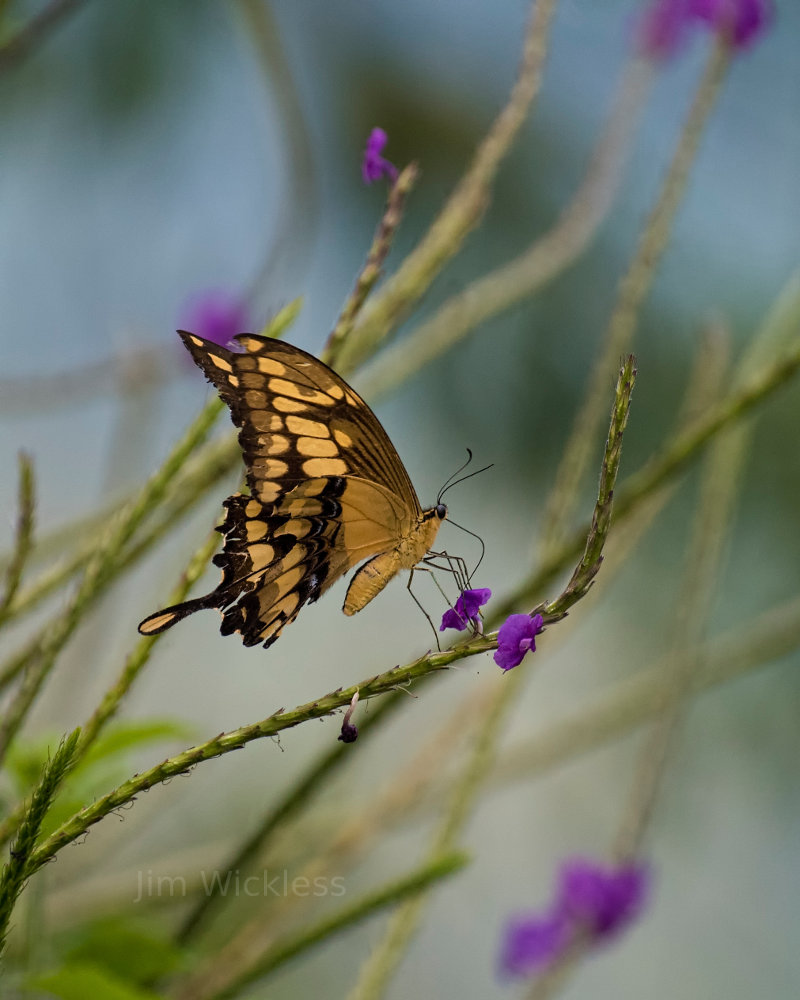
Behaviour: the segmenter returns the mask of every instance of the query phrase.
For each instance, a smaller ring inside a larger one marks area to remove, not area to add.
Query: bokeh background
[[[0,75],[0,284],[3,366],[0,375],[0,506],[6,547],[13,536],[16,450],[32,452],[38,475],[38,525],[43,536],[123,495],[152,471],[210,392],[173,334],[192,295],[210,287],[248,296],[254,328],[299,294],[305,305],[289,339],[318,353],[352,284],[382,207],[383,192],[360,181],[359,155],[371,126],[387,128],[393,161],[419,160],[423,173],[397,240],[394,261],[412,247],[455,182],[512,84],[528,9],[523,0],[291,1],[272,4],[276,44],[294,81],[289,130],[240,7],[223,0],[85,3],[28,57]],[[698,699],[687,715],[647,845],[657,874],[653,904],[626,941],[583,966],[563,996],[795,997],[800,983],[800,952],[789,943],[800,916],[799,794],[800,686],[796,654]],[[527,572],[541,510],[624,268],[670,155],[706,50],[700,38],[660,74],[616,205],[587,254],[535,297],[487,324],[375,406],[426,504],[469,448],[494,469],[448,494],[452,516],[483,536],[488,552],[477,583],[506,594]],[[799,8],[786,0],[764,41],[737,59],[702,146],[668,252],[643,315],[635,346],[639,372],[622,473],[639,468],[674,423],[703,324],[721,317],[738,356],[800,259]],[[482,997],[516,992],[496,979],[497,942],[506,914],[543,902],[561,856],[606,851],[627,793],[638,735],[533,779],[492,783],[468,830],[472,867],[439,890],[390,995]],[[339,614],[343,588],[306,612],[268,653],[219,636],[215,615],[198,615],[170,633],[128,700],[126,717],[178,717],[201,739],[406,661],[431,644],[426,624],[397,582],[354,621]],[[121,824],[107,820],[47,874],[42,928],[133,901],[140,870],[169,874],[213,866],[339,730],[334,718],[251,745],[142,798]],[[630,45],[637,2],[564,0],[557,15],[543,88],[533,116],[500,173],[486,221],[434,287],[406,329],[476,276],[512,257],[551,224],[580,181]],[[612,681],[653,664],[669,643],[698,481],[692,472],[623,568],[541,641],[536,676],[508,724],[507,748],[588,702]],[[733,627],[799,591],[800,388],[793,384],[761,409],[713,612],[711,634]],[[159,606],[185,559],[216,517],[228,488],[223,484],[132,574],[112,588],[63,656],[28,730],[60,732],[79,723],[119,669],[139,620]],[[496,668],[489,659],[467,662],[414,699],[365,754],[356,743],[346,782],[330,790],[332,802],[369,803],[456,702]],[[248,996],[343,995],[384,924],[376,918]],[[435,815],[423,811],[346,876],[353,893],[422,858]],[[451,528],[445,543],[474,560],[474,543]],[[131,768],[146,766],[177,743],[141,751]],[[421,595],[436,617],[441,600],[432,588]],[[590,512],[593,483],[588,481],[580,518]],[[22,627],[3,643],[10,652],[26,633]],[[35,4],[11,6],[22,18]]]

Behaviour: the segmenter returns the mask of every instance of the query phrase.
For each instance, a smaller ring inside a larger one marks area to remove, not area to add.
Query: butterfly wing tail
[[[166,608],[147,617],[138,626],[139,633],[145,636],[157,635],[165,631],[184,618],[196,611],[211,608],[218,608],[220,603],[218,593],[213,593],[203,597],[194,599]]]

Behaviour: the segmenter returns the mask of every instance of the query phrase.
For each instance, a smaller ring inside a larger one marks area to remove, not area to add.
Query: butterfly
[[[224,550],[213,560],[222,570],[222,580],[212,593],[162,610],[142,620],[138,630],[144,635],[157,635],[196,610],[215,608],[222,613],[221,634],[239,633],[245,646],[271,645],[306,603],[314,603],[340,577],[366,559],[353,576],[344,599],[343,612],[351,616],[366,606],[402,568],[410,570],[429,553],[448,508],[440,502],[423,510],[405,468],[378,419],[361,397],[336,373],[317,358],[288,343],[251,334],[237,335],[240,354],[191,333],[178,331],[192,357],[227,405],[238,428],[249,494],[237,493],[225,499]]]

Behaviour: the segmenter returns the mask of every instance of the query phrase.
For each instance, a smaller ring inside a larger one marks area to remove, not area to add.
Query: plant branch
[[[45,766],[40,780],[32,795],[30,806],[27,810],[15,841],[10,850],[9,858],[0,877],[0,954],[4,951],[10,919],[17,899],[31,873],[30,860],[41,825],[63,779],[72,765],[81,730],[76,729],[60,743],[53,757]]]
[[[82,579],[63,614],[45,628],[39,637],[33,657],[28,663],[22,680],[0,725],[0,761],[23,722],[39,691],[54,665],[61,650],[89,608],[100,595],[114,574],[114,567],[134,533],[153,507],[162,500],[169,484],[196,447],[206,438],[223,406],[221,400],[213,399],[204,408],[174,448],[162,466],[148,481],[133,502],[126,506],[112,521],[85,570]]]
[[[493,123],[477,150],[469,168],[426,235],[363,311],[339,358],[340,370],[349,372],[370,355],[391,330],[405,317],[429,287],[446,262],[458,252],[470,231],[478,225],[488,205],[490,187],[500,163],[510,148],[538,91],[542,78],[550,27],[557,0],[534,0],[528,29],[526,33],[520,70],[506,105]]]
[[[461,870],[468,862],[468,856],[462,852],[447,852],[429,862],[411,874],[365,894],[359,900],[330,917],[322,919],[299,933],[287,935],[277,941],[259,960],[236,978],[227,982],[223,988],[209,990],[207,981],[201,982],[189,981],[176,996],[178,1000],[227,1000],[248,985],[265,976],[312,947],[390,906],[418,893]]]
[[[637,59],[624,72],[607,124],[593,151],[582,183],[551,229],[539,237],[516,258],[482,276],[448,299],[427,319],[401,340],[390,345],[363,369],[358,380],[359,390],[369,399],[388,394],[425,366],[450,349],[482,323],[535,293],[560,274],[587,248],[609,211],[623,175],[624,163],[650,90],[652,66]]]
[[[780,357],[757,373],[711,408],[691,426],[680,432],[668,446],[622,483],[615,496],[615,516],[617,524],[638,507],[640,503],[681,471],[720,430],[745,416],[758,404],[791,379],[800,367],[800,343],[796,343]],[[501,620],[521,606],[534,602],[540,594],[579,552],[585,541],[588,526],[582,526],[517,589],[512,596],[495,609],[491,621]]]
[[[164,511],[153,526],[134,538],[110,571],[115,579],[151,550],[158,541],[204,498],[205,494],[241,462],[241,451],[234,435],[227,435],[221,439],[210,442],[170,486],[164,505]],[[69,556],[44,571],[26,587],[20,589],[9,610],[9,617],[18,617],[30,611],[43,600],[66,583],[89,562],[97,548],[96,537],[90,539]],[[0,690],[7,681],[9,671],[5,668],[0,671]]]
[[[273,835],[303,808],[307,808],[312,795],[321,790],[342,766],[353,758],[348,744],[338,742],[335,746],[323,753],[292,786],[277,803],[271,806],[253,832],[241,844],[221,868],[226,872],[244,871],[249,869],[257,857],[265,850]],[[207,924],[214,911],[225,900],[220,891],[225,882],[224,877],[212,884],[211,890],[201,897],[185,918],[176,937],[181,945],[195,937],[200,929]],[[363,741],[367,733],[386,718],[400,706],[403,696],[401,691],[388,692],[359,725],[359,744]]]
[[[31,18],[15,33],[0,44],[0,74],[18,64],[62,21],[70,14],[81,7],[85,0],[52,0],[44,8]]]
[[[637,247],[619,286],[616,302],[605,333],[598,357],[593,367],[585,398],[576,416],[545,511],[542,532],[543,546],[542,557],[545,562],[560,548],[566,537],[571,516],[580,493],[579,486],[589,461],[594,442],[603,414],[607,372],[614,360],[629,350],[635,333],[641,307],[651,287],[659,261],[667,245],[672,228],[704,130],[721,89],[730,60],[730,50],[726,44],[714,44],[661,189],[642,231]]]
[[[0,602],[0,628],[12,617],[12,607],[19,588],[25,567],[32,550],[35,506],[35,486],[32,459],[22,451],[18,457],[19,470],[18,507],[19,512],[12,555],[5,572],[5,586]]]
[[[54,832],[36,853],[37,867],[110,813],[133,799],[140,793],[172,776],[186,772],[199,763],[240,748],[253,740],[268,737],[312,719],[328,715],[350,703],[357,691],[362,701],[410,683],[433,672],[447,668],[451,663],[496,647],[496,633],[484,636],[477,636],[449,650],[429,652],[403,667],[397,667],[345,689],[340,689],[288,712],[280,711],[262,721],[219,735],[203,744],[191,748],[132,778],[79,812]],[[634,378],[632,356],[627,360],[620,373],[604,459],[599,494],[583,560],[573,578],[570,591],[542,610],[545,623],[558,621],[574,603],[585,594],[599,566],[600,550],[608,532],[614,477],[618,470],[621,436],[626,420]]]
[[[380,278],[383,266],[391,248],[396,231],[402,220],[405,203],[419,176],[417,163],[410,163],[398,176],[390,190],[386,207],[363,266],[357,278],[355,286],[347,300],[320,357],[329,366],[336,368],[346,340],[352,331],[358,316],[368,296]]]
[[[629,412],[631,397],[636,376],[635,359],[631,354],[625,361],[619,375],[600,477],[598,496],[582,557],[565,589],[556,601],[545,606],[549,620],[555,615],[562,617],[566,615],[569,608],[586,594],[600,568],[603,549],[610,530],[614,489],[621,459],[622,439]]]

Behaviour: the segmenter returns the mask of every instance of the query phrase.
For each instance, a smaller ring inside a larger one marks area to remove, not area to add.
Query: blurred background
[[[43,537],[125,494],[154,469],[211,392],[174,335],[193,296],[214,288],[246,301],[253,329],[299,294],[305,305],[288,339],[318,354],[364,257],[383,206],[384,189],[363,186],[359,157],[372,126],[386,128],[393,162],[419,161],[422,169],[388,267],[413,247],[460,175],[512,85],[529,6],[520,0],[273,2],[268,74],[250,20],[233,1],[116,0],[81,4],[32,53],[0,74],[0,287],[3,363],[0,379],[0,505],[6,550],[14,534],[17,450],[34,456],[38,482],[37,530]],[[800,954],[788,941],[800,915],[799,660],[795,654],[699,698],[688,712],[648,840],[657,885],[649,911],[624,942],[582,966],[564,997],[797,996]],[[506,595],[528,571],[541,512],[627,261],[668,161],[706,53],[700,37],[660,73],[615,206],[587,253],[536,296],[486,324],[375,406],[426,505],[469,448],[493,469],[448,494],[451,516],[483,537],[488,552],[476,584]],[[674,425],[702,329],[711,320],[725,324],[738,357],[800,259],[799,7],[779,2],[774,29],[736,61],[706,136],[635,343],[639,372],[622,473],[638,469]],[[494,781],[467,831],[474,864],[440,889],[390,995],[482,997],[506,992],[496,975],[498,936],[507,913],[542,904],[564,854],[603,855],[618,823],[640,737],[636,734],[530,780]],[[181,719],[194,740],[264,717],[412,658],[431,644],[429,628],[397,582],[355,620],[340,615],[343,587],[304,614],[269,652],[220,637],[216,615],[198,615],[169,633],[127,702],[125,716]],[[106,820],[40,880],[41,926],[131,907],[140,871],[170,874],[213,867],[339,730],[330,718],[224,757],[142,797],[120,824]],[[512,258],[549,227],[580,182],[630,48],[635,1],[564,0],[558,9],[541,96],[498,180],[487,219],[436,283],[405,330],[485,271]],[[588,703],[612,682],[654,664],[669,644],[697,485],[695,469],[607,586],[602,573],[589,598],[541,641],[535,677],[509,723],[503,746],[511,747]],[[712,637],[797,594],[800,584],[798,385],[792,384],[761,408],[712,615]],[[238,472],[219,485],[146,561],[109,591],[64,655],[30,723],[29,734],[59,733],[81,721],[119,670],[141,618],[156,610],[237,482]],[[355,808],[375,797],[451,707],[497,669],[488,657],[466,661],[409,702],[364,754],[356,743],[347,777],[328,796]],[[248,996],[344,995],[384,925],[380,917],[249,992]],[[436,815],[428,809],[397,830],[346,875],[353,893],[421,859]],[[451,527],[444,543],[474,562],[477,544]],[[131,771],[181,747],[186,740],[140,751]],[[421,586],[420,595],[437,620],[442,598]],[[5,638],[4,659],[27,634],[24,625]],[[588,477],[579,520],[592,510],[594,482]],[[17,2],[8,13],[22,20],[38,6]],[[61,606],[55,597],[37,620]]]

